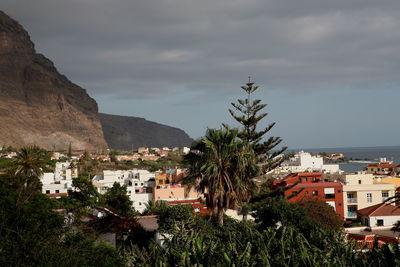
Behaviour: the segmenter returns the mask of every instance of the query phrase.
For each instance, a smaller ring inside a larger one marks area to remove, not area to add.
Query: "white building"
[[[42,184],[42,193],[46,194],[52,197],[58,198],[64,195],[67,195],[69,191],[73,191],[72,184],[72,179],[77,178],[78,174],[77,172],[77,168],[71,168],[71,162],[57,162],[54,173],[44,173],[40,179]]]
[[[105,170],[102,175],[97,175],[92,179],[93,184],[97,189],[99,193],[103,194],[108,191],[106,190],[112,187],[115,182],[116,182],[123,186],[124,184],[127,188],[127,192],[131,201],[133,202],[133,206],[137,211],[142,212],[145,210],[145,203],[152,199],[153,195],[151,190],[155,185],[155,174],[145,170],[132,169],[134,170],[119,170],[113,171]]]
[[[293,172],[314,172],[333,173],[337,173],[341,172],[338,164],[324,164],[322,157],[318,156],[314,156],[307,152],[301,151],[297,153],[293,157],[286,161],[282,163],[282,165],[279,169],[280,171]]]
[[[139,147],[138,149],[138,153],[143,154],[141,153],[149,152],[149,148],[145,147]]]
[[[361,222],[366,226],[374,227],[375,226],[393,226],[396,222],[400,220],[400,210],[397,206],[389,205],[384,203],[380,203],[357,211],[358,216],[361,218]]]

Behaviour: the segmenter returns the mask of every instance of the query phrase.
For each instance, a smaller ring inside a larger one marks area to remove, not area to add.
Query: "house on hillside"
[[[361,222],[366,226],[372,227],[377,226],[390,226],[394,225],[398,221],[400,221],[400,208],[389,204],[384,203],[380,203],[357,211],[357,215],[361,218]]]

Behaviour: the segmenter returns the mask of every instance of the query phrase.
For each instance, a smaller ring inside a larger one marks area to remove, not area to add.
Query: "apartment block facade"
[[[389,198],[394,196],[395,190],[395,186],[392,184],[378,183],[374,183],[374,177],[372,173],[359,172],[361,173],[349,174],[344,175],[344,183],[343,188],[344,196],[343,203],[344,201],[345,218],[349,219],[353,219],[357,218],[357,210],[363,209],[383,202]]]

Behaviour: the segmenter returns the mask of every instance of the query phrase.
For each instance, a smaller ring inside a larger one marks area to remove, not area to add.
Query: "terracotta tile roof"
[[[400,208],[399,208],[395,206],[384,203],[380,203],[357,211],[357,214],[364,216],[400,216]]]
[[[339,182],[325,182],[321,181],[323,182],[309,183],[301,183],[297,184],[294,188],[316,188],[320,187],[324,188],[327,187],[342,187],[342,184]]]
[[[158,223],[157,216],[139,216],[141,217],[136,217],[138,223],[147,231],[154,231],[158,230],[159,226]]]
[[[365,167],[371,167],[386,168],[394,168],[399,167],[395,164],[391,163],[372,163],[370,164],[369,164]]]
[[[295,172],[294,176],[305,177],[321,176],[322,178],[323,174],[320,172],[301,172],[296,174]]]

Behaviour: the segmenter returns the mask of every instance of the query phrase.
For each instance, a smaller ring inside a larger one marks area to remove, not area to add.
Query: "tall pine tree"
[[[238,136],[241,139],[248,142],[253,148],[258,157],[259,163],[262,166],[263,174],[279,166],[284,159],[283,153],[288,147],[283,147],[279,149],[275,149],[283,140],[279,137],[270,137],[264,139],[265,135],[274,127],[275,122],[271,123],[264,128],[261,128],[259,124],[269,113],[262,113],[262,111],[268,104],[262,104],[260,99],[251,100],[251,96],[259,87],[254,85],[249,76],[249,80],[247,84],[241,87],[245,92],[248,98],[242,99],[238,99],[236,103],[231,103],[235,110],[229,109],[229,111],[233,118],[241,124],[242,128]]]

